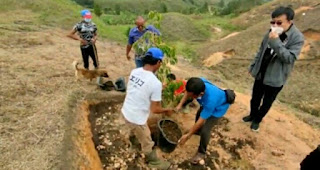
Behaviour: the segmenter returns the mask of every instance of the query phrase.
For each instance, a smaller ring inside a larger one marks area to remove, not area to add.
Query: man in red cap
[[[91,21],[92,17],[91,12],[88,10],[82,10],[81,13],[83,20],[75,25],[72,30],[67,36],[75,40],[81,41],[80,42],[80,49],[81,49],[84,66],[85,69],[89,69],[89,55],[93,61],[93,64],[96,70],[99,66],[99,64],[97,52],[96,48],[95,43],[97,39],[97,28],[95,24]],[[78,33],[78,35],[75,34]]]

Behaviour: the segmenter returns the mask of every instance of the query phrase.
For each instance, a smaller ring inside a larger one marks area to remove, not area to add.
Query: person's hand
[[[91,41],[93,45],[94,43],[95,45],[96,40],[94,37]]]
[[[82,45],[87,45],[88,43],[86,40],[82,39],[80,41]]]
[[[179,145],[184,145],[186,141],[190,138],[190,135],[188,134],[186,134],[182,136],[178,141]]]
[[[270,32],[269,34],[269,38],[272,39],[274,39],[279,38],[279,34],[275,32]]]
[[[168,116],[171,116],[174,112],[175,114],[175,110],[173,109],[169,109],[165,114]]]
[[[132,59],[131,58],[129,54],[126,55],[127,59],[128,60]]]
[[[180,111],[182,107],[179,105],[175,108],[176,111]]]

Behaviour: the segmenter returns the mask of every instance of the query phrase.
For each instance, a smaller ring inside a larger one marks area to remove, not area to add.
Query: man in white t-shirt
[[[138,68],[133,70],[131,73],[128,81],[126,97],[121,111],[126,121],[126,125],[128,129],[133,133],[138,140],[141,145],[141,150],[146,156],[146,160],[150,168],[164,169],[168,169],[170,167],[170,163],[166,161],[160,160],[157,156],[156,151],[153,149],[154,143],[151,138],[150,130],[147,124],[147,121],[150,114],[150,111],[156,114],[162,114],[171,115],[174,111],[174,109],[168,109],[162,108],[161,104],[162,88],[162,84],[154,74],[160,67],[164,56],[162,50],[153,47],[148,50],[146,54],[142,59],[143,63],[143,67]]]

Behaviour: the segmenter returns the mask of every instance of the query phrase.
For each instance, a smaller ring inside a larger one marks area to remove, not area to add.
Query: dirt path
[[[108,94],[99,90],[93,82],[83,81],[74,83],[74,73],[71,64],[74,60],[82,61],[78,42],[67,39],[63,30],[56,29],[30,32],[10,32],[0,38],[4,42],[0,47],[1,78],[0,91],[1,96],[0,100],[1,106],[0,121],[0,166],[4,169],[59,169],[68,161],[75,161],[65,154],[73,145],[68,136],[78,135],[80,141],[82,133],[73,132],[79,125],[79,114],[76,110],[77,102],[85,99],[89,96],[93,98]],[[245,168],[253,166],[259,169],[298,169],[299,163],[307,153],[311,151],[319,142],[319,129],[314,129],[298,119],[285,107],[277,105],[273,108],[262,124],[260,134],[250,132],[249,125],[241,122],[241,117],[247,114],[250,96],[239,94],[236,102],[225,117],[229,120],[215,131],[209,149],[218,168],[233,163]],[[125,48],[116,43],[98,41],[97,46],[101,67],[106,67],[109,71],[112,80],[122,76],[127,77],[134,66],[134,61],[127,61],[124,55]],[[211,71],[205,68],[193,66],[180,57],[178,65],[172,67],[173,72],[180,77],[203,76],[210,78]],[[191,157],[195,152],[198,138],[194,136],[185,147],[177,149],[173,154],[163,156],[170,158],[179,155],[179,160],[183,162]],[[194,114],[181,115],[182,120],[186,120],[184,130],[193,124]],[[72,157],[84,157],[76,154]],[[220,154],[214,158],[215,153]],[[218,164],[218,162],[230,162]],[[224,84],[229,84],[220,80]]]

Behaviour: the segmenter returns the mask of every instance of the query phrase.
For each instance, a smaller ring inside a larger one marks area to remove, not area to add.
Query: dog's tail
[[[77,70],[78,70],[78,67],[77,67],[79,63],[76,61],[74,61],[73,64],[74,69]]]

